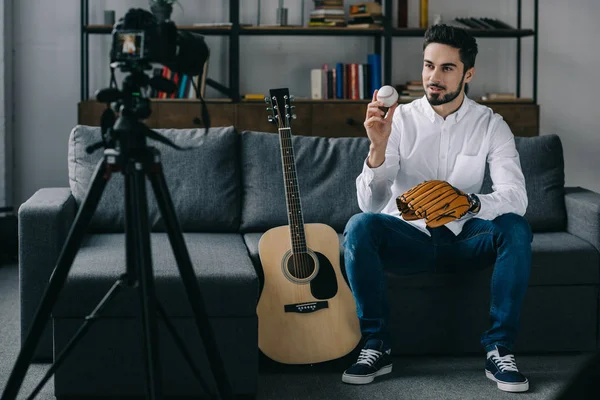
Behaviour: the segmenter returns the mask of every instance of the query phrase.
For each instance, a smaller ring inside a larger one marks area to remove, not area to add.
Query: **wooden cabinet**
[[[78,124],[92,126],[100,126],[100,123],[102,114],[106,108],[106,104],[93,101],[86,101],[78,103]],[[156,106],[153,104],[152,108],[153,112],[149,118],[143,122],[149,127],[154,129],[158,127],[160,119],[156,110]]]
[[[156,109],[156,116],[159,121],[156,128],[174,128],[178,129],[189,128],[203,128],[204,124],[202,117],[202,104],[198,102],[182,101],[153,102],[153,116]],[[231,103],[207,103],[207,110],[210,118],[211,126],[226,126],[235,125],[236,111],[236,106]]]
[[[515,136],[530,137],[539,135],[539,106],[534,104],[501,104],[487,103],[488,106],[497,113],[502,116],[509,126]]]
[[[367,102],[325,101],[297,101],[295,112],[297,118],[291,121],[292,134],[297,135],[333,137],[365,137],[366,133],[363,125],[366,111]],[[211,126],[227,126],[234,125],[239,131],[248,130],[277,133],[277,126],[268,122],[267,104],[257,102],[209,102],[207,106],[211,121]],[[145,123],[151,128],[203,128],[201,106],[200,101],[180,100],[159,100],[151,102],[152,114]],[[515,136],[539,136],[539,106],[535,104],[484,103],[502,116],[508,124]],[[93,100],[79,103],[79,124],[98,126],[101,115],[106,106]]]
[[[276,125],[268,122],[268,116],[273,114],[265,109],[269,106],[264,103],[237,103],[237,116],[235,125],[240,131],[247,130],[278,133]],[[310,104],[306,103],[293,104],[295,108],[296,119],[291,120],[290,125],[293,135],[311,135],[312,129],[312,109]]]
[[[314,136],[337,137],[347,137],[366,136],[364,125],[367,104],[357,103],[344,104],[342,103],[321,103],[323,104],[314,103],[312,107],[313,117],[312,131]]]

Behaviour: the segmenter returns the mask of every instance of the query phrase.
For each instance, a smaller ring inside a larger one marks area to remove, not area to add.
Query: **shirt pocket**
[[[482,183],[485,170],[486,159],[485,156],[475,155],[468,155],[458,154],[453,168],[450,172],[448,182],[457,188],[468,193],[477,192],[480,188]]]

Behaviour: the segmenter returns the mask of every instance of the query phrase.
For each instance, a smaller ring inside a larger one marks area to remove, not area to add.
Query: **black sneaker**
[[[518,371],[514,355],[505,347],[497,345],[494,350],[488,352],[485,371],[487,377],[497,383],[497,387],[501,390],[509,392],[526,392],[529,388],[529,384],[528,380],[523,374]]]
[[[375,377],[390,373],[392,369],[391,350],[383,350],[383,341],[372,339],[367,341],[360,353],[357,362],[345,371],[342,377],[343,382],[351,384],[367,384],[372,382]]]

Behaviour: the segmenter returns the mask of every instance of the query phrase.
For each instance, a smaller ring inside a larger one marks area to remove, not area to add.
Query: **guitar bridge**
[[[304,313],[311,313],[323,309],[328,308],[328,301],[317,301],[315,302],[301,303],[284,305],[285,312]]]

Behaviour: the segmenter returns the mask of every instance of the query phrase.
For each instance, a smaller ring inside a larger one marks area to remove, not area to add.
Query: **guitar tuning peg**
[[[292,114],[292,119],[296,119],[297,118],[296,114]]]
[[[267,111],[271,111],[274,109],[271,107],[267,107],[266,109]]]
[[[297,107],[295,106],[291,106],[290,109],[293,110]]]
[[[270,102],[269,97],[267,96],[264,97],[265,103],[269,104]]]
[[[268,116],[268,121],[269,123],[273,123],[275,122],[275,118],[272,116]]]

